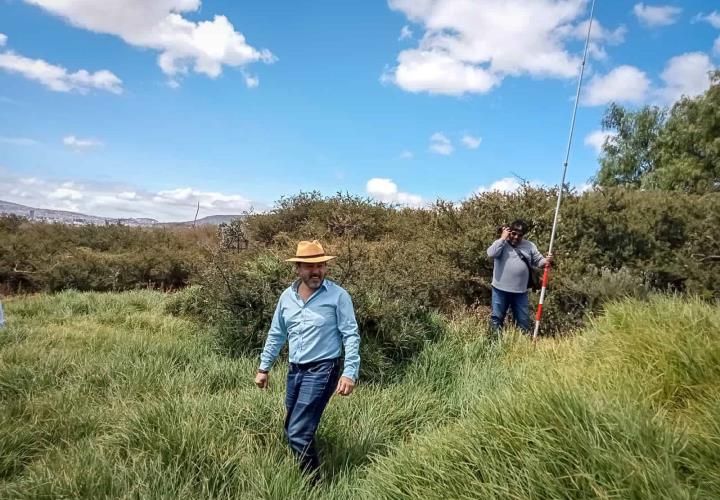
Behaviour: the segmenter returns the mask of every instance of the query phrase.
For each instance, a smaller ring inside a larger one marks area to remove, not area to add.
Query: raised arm
[[[498,258],[502,253],[505,247],[508,243],[506,239],[500,238],[492,243],[488,249],[487,248],[487,253],[488,257],[493,258]]]

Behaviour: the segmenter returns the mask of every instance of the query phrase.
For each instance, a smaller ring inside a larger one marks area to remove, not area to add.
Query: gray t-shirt
[[[526,293],[529,274],[527,266],[514,250],[511,244],[506,240],[498,238],[487,250],[488,256],[494,259],[492,286],[503,291],[515,293]],[[521,252],[534,267],[542,267],[545,263],[545,259],[532,242],[523,239],[515,248]]]

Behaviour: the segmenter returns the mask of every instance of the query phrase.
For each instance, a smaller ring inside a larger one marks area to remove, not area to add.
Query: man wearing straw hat
[[[289,342],[289,367],[287,380],[285,432],[291,449],[300,462],[303,471],[313,473],[319,468],[319,460],[314,437],[323,412],[333,393],[343,396],[352,394],[357,379],[360,361],[359,352],[360,337],[351,299],[347,291],[325,277],[328,262],[336,257],[326,254],[320,243],[316,240],[299,242],[295,256],[285,261],[295,262],[298,279],[281,294],[270,327],[254,383],[261,389],[267,388],[270,369],[285,341]],[[344,363],[341,370],[341,351],[344,346]]]

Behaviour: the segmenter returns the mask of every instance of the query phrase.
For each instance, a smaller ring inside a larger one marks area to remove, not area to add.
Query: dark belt
[[[321,364],[326,364],[324,363],[332,362],[339,365],[340,357],[332,358],[305,363],[289,363],[290,367],[294,369],[306,370],[311,369]]]

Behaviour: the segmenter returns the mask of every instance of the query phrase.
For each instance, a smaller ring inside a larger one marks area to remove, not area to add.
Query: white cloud
[[[720,30],[720,12],[714,11],[710,13],[705,15],[699,14],[692,20],[695,22],[701,21],[709,23],[713,27]],[[715,55],[720,56],[720,36],[714,42],[713,48],[712,50]]]
[[[612,45],[618,45],[624,42],[627,31],[626,26],[621,26],[613,30],[607,30],[599,21],[594,20],[592,26],[590,37],[590,42],[588,48],[588,53],[590,57],[598,60],[603,60],[607,59],[607,53],[603,44]],[[585,20],[574,27],[570,26],[565,29],[577,40],[585,40],[587,35],[589,20]]]
[[[454,148],[449,138],[447,138],[444,134],[440,132],[435,132],[430,138],[430,144],[429,149],[433,152],[442,155],[446,156],[452,154]]]
[[[259,86],[259,80],[257,77],[248,75],[244,75],[244,79],[245,83],[248,88],[255,88]]]
[[[33,207],[75,211],[96,216],[116,218],[133,217],[149,217],[164,221],[183,221],[190,220],[194,217],[198,202],[200,202],[200,217],[211,215],[230,214],[238,214],[253,207],[260,209],[267,208],[263,203],[255,203],[243,196],[187,187],[151,192],[131,185],[68,181],[59,181],[34,177],[17,176],[0,167],[0,192],[4,193],[2,199]]]
[[[419,206],[423,203],[422,196],[411,194],[399,191],[397,186],[391,179],[385,178],[372,178],[366,182],[366,192],[371,196],[385,203],[395,203],[415,207]]]
[[[408,25],[404,25],[401,29],[400,35],[398,39],[400,41],[411,38],[413,37],[413,33],[411,29]]]
[[[488,92],[500,84],[505,77],[527,75],[541,77],[570,78],[576,76],[580,62],[579,56],[568,49],[569,44],[577,45],[581,30],[588,4],[585,0],[388,0],[390,8],[403,13],[412,22],[422,25],[425,30],[417,46],[400,52],[395,66],[386,70],[382,78],[383,82],[391,82],[408,91],[457,95]],[[619,43],[624,36],[624,30],[607,31],[600,27],[593,31],[597,55],[603,52],[600,42]]]
[[[74,201],[83,199],[83,194],[78,190],[72,188],[73,184],[71,183],[66,183],[67,185],[55,189],[47,195],[48,197],[60,200],[72,200]]]
[[[714,11],[706,15],[699,14],[695,17],[694,21],[703,21],[708,23],[716,29],[720,29],[720,14],[718,11]]]
[[[407,150],[401,152],[400,157],[402,159],[411,159],[415,156],[414,155],[411,151]]]
[[[640,22],[640,23],[650,27],[665,26],[673,24],[677,22],[678,18],[682,11],[681,8],[669,5],[660,5],[654,6],[638,3],[633,7],[633,12]]]
[[[511,177],[507,177],[496,181],[492,183],[489,187],[483,186],[478,187],[476,190],[477,193],[481,193],[485,192],[496,191],[505,193],[509,193],[513,192],[517,190],[521,187],[521,183],[516,179]]]
[[[478,187],[475,191],[475,193],[496,192],[507,193],[511,193],[516,191],[522,187],[521,181],[513,177],[506,177],[491,183],[489,187],[483,185]],[[537,180],[533,180],[528,182],[529,185],[533,187],[542,187],[543,183]]]
[[[623,65],[616,68],[605,75],[597,75],[590,81],[583,95],[583,104],[594,106],[605,105],[612,102],[640,104],[647,98],[650,87],[650,81],[644,72],[632,66]]]
[[[84,139],[78,138],[73,135],[69,135],[63,138],[63,144],[68,147],[78,150],[87,148],[103,146],[104,144],[100,141],[93,139]]]
[[[191,21],[182,16],[183,13],[194,13],[200,10],[201,0],[104,0],[100,3],[96,0],[25,0],[65,19],[75,26],[93,31],[117,36],[133,46],[158,50],[158,65],[171,81],[177,84],[179,77],[193,71],[214,78],[221,74],[223,66],[242,67],[255,62],[273,63],[276,57],[268,50],[258,50],[247,43],[243,34],[237,31],[224,15],[215,15],[211,21]],[[256,78],[245,78],[246,84],[252,86],[258,82]]]
[[[32,146],[40,144],[39,141],[30,138],[20,137],[0,137],[0,142],[2,143],[20,146]]]
[[[10,51],[0,53],[0,68],[8,72],[20,74],[28,79],[36,81],[54,91],[63,92],[76,91],[83,94],[93,89],[102,90],[117,94],[122,93],[122,82],[118,77],[108,70],[100,70],[93,73],[83,69],[71,73],[64,67],[51,64],[41,59],[33,59],[18,55]]]
[[[669,60],[660,76],[665,85],[656,91],[661,102],[670,104],[684,96],[693,97],[701,94],[709,88],[710,84],[709,72],[715,68],[706,54],[699,52],[693,52],[674,57]]]
[[[598,153],[602,152],[602,147],[607,139],[610,138],[615,137],[616,133],[612,132],[613,131],[596,130],[587,135],[584,140],[584,145],[591,147]]]
[[[5,46],[7,41],[7,37],[5,34],[1,33],[0,34],[0,47],[3,46]]]
[[[475,137],[468,134],[464,134],[461,141],[466,148],[471,149],[477,149],[480,145],[482,141],[482,137]]]

